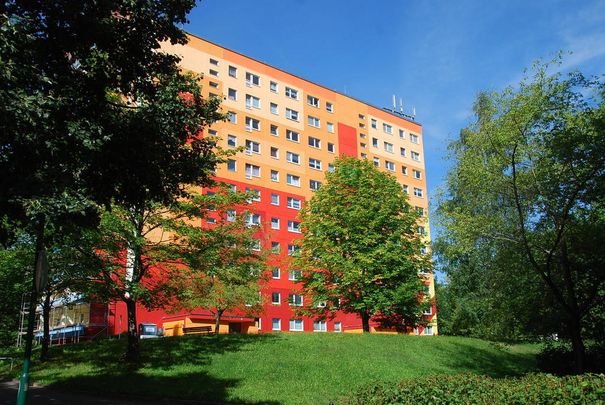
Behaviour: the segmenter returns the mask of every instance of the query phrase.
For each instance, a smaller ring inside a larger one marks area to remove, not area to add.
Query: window
[[[286,139],[287,139],[294,142],[299,142],[300,135],[299,134],[299,133],[289,130],[287,130],[286,135]]]
[[[402,189],[405,194],[409,194],[409,186],[404,184],[402,184]]]
[[[390,171],[395,171],[395,165],[394,163],[389,161],[385,161],[385,168]]]
[[[423,190],[420,188],[418,188],[414,187],[414,196],[419,197],[423,197]]]
[[[237,99],[237,90],[230,88],[228,90],[228,99],[234,101],[238,100]]]
[[[327,127],[327,131],[330,133],[334,133],[334,124],[329,122],[328,121],[326,125]]]
[[[333,112],[333,104],[330,102],[326,102],[326,110],[331,113]]]
[[[288,247],[288,254],[289,256],[293,255],[298,251],[299,247],[294,245],[289,244]]]
[[[295,164],[300,164],[300,159],[299,154],[298,154],[291,152],[288,151],[286,155],[286,158],[287,162]]]
[[[303,319],[291,319],[289,322],[289,330],[292,331],[304,331]]]
[[[288,273],[288,280],[293,281],[297,281],[301,279],[302,275],[302,271],[300,270],[289,270]]]
[[[427,335],[432,336],[433,334],[433,327],[431,326],[426,326],[423,331],[425,335]]]
[[[260,143],[251,140],[247,140],[245,141],[246,149],[245,148],[247,154],[253,153],[260,154]]]
[[[424,216],[424,208],[420,207],[417,207],[416,205],[415,209],[416,213],[421,216]]]
[[[270,127],[270,134],[274,136],[279,136],[279,131],[278,126],[272,124]]]
[[[280,247],[280,242],[272,241],[271,244],[271,252],[275,254],[279,254],[281,250]]]
[[[376,129],[377,127],[377,120],[375,119],[371,119],[371,128],[372,128]]]
[[[386,142],[384,142],[384,150],[387,152],[393,153],[393,144]]]
[[[230,159],[228,159],[227,166],[228,171],[236,171],[237,169],[237,164],[236,160]]]
[[[252,201],[260,202],[261,200],[261,195],[260,190],[249,188],[247,186],[246,191],[246,193],[250,193],[252,195],[251,200]]]
[[[301,200],[296,198],[291,197],[287,197],[287,207],[299,210],[301,207]]]
[[[319,98],[308,95],[307,98],[307,103],[312,106],[315,107],[320,107],[320,103]]]
[[[230,147],[236,147],[237,145],[237,137],[234,135],[228,135],[227,144]]]
[[[366,143],[360,143],[360,147],[362,148],[366,148],[367,144],[366,146]]]
[[[421,234],[419,235],[424,235],[426,234],[426,230],[424,226],[418,226],[417,229],[417,233]]]
[[[402,157],[406,157],[406,148],[402,147],[400,147],[400,154]]]
[[[237,78],[237,68],[233,66],[229,66],[228,71],[228,75],[231,77]]]
[[[294,121],[298,121],[299,117],[298,112],[295,110],[291,110],[293,109],[286,108],[286,118],[287,118]]]
[[[253,74],[249,72],[246,72],[246,84],[249,86],[253,85],[255,86],[259,86],[260,84],[260,77],[257,75]]]
[[[419,170],[413,169],[413,177],[416,179],[420,179],[422,178],[421,173]]]
[[[252,242],[252,247],[251,249],[255,251],[260,251],[261,249],[261,241],[257,239],[253,239]]]
[[[376,157],[373,158],[373,163],[375,167],[380,167],[380,159]]]
[[[413,143],[417,144],[419,143],[419,139],[418,135],[412,134],[410,132],[410,141]]]
[[[278,84],[276,82],[272,81],[270,81],[270,91],[276,93],[278,92]]]
[[[236,218],[236,211],[232,209],[228,209],[230,210],[227,210],[227,221],[230,222],[234,222]]]
[[[279,113],[278,109],[278,105],[274,103],[270,103],[270,111],[273,115],[274,114],[278,115]]]
[[[335,170],[335,168],[333,164],[331,163],[329,163],[328,166],[328,172],[334,172]]]
[[[358,113],[358,118],[362,120],[365,119],[365,115],[360,113],[359,115]]]
[[[377,138],[372,138],[372,146],[375,147],[379,147],[379,142]]]
[[[209,84],[211,88],[218,88],[219,84],[218,86],[218,83],[211,81],[209,81]]]
[[[246,224],[249,226],[259,226],[261,221],[261,217],[259,214],[251,213],[252,214],[248,214],[246,220]]]
[[[281,319],[279,318],[272,318],[272,330],[276,331],[280,331],[281,329]]]
[[[363,129],[364,128],[366,127],[365,123],[359,123],[359,127]]]
[[[251,177],[260,177],[260,166],[250,164],[246,164],[245,167],[245,171],[246,177],[250,178]]]
[[[217,131],[212,129],[209,129],[208,132],[209,135],[213,136],[217,136]]]
[[[278,292],[272,292],[271,296],[272,296],[271,300],[272,304],[277,305],[279,305],[281,302],[281,294]]]
[[[229,122],[233,124],[237,124],[237,114],[235,112],[229,111],[228,114],[228,118]]]
[[[326,321],[314,321],[314,332],[326,332],[327,330],[327,325]]]
[[[362,152],[360,156],[362,157],[360,158],[365,158],[363,159],[367,158],[367,154]]]
[[[320,128],[320,119],[312,116],[308,116],[308,125],[316,128]]]
[[[303,304],[303,296],[299,294],[289,294],[289,304],[292,306],[302,306]]]
[[[279,205],[279,196],[278,194],[272,193],[271,196],[271,204],[274,205]]]
[[[274,267],[272,270],[272,278],[275,279],[280,279],[280,268],[278,267]]]
[[[310,180],[309,182],[309,186],[311,190],[315,191],[319,189],[321,186],[321,182],[316,180]]]
[[[229,184],[229,188],[230,192],[234,192],[233,193],[237,192],[237,186],[232,184]]]
[[[273,217],[271,219],[271,229],[278,230],[280,229],[280,222],[279,218]]]
[[[256,119],[254,119],[250,117],[246,117],[246,130],[250,131],[253,130],[260,131],[260,121]]]
[[[216,219],[211,217],[207,217],[206,220],[206,222],[212,224],[216,223]]]
[[[328,143],[327,146],[328,152],[333,153],[335,152],[334,144],[332,143]]]
[[[342,326],[341,322],[335,322],[334,325],[334,332],[342,332]]]
[[[279,172],[276,170],[271,170],[271,180],[277,182],[279,181]]]
[[[293,99],[298,100],[298,90],[289,87],[285,87],[285,95],[290,98]]]
[[[300,224],[300,222],[288,220],[288,231],[296,233],[301,233]]]
[[[408,175],[408,168],[405,166],[401,166],[401,171],[403,175]]]
[[[309,158],[309,167],[313,169],[321,170],[322,166],[321,161],[317,159],[311,158]]]
[[[217,77],[219,76],[219,72],[213,69],[209,69],[209,74],[213,76]]]
[[[287,184],[298,187],[300,187],[300,176],[293,175],[291,174],[287,174]]]
[[[260,108],[260,99],[257,97],[247,94],[246,95],[246,108],[250,109],[251,108]]]
[[[209,94],[209,98],[221,98],[218,95],[218,94],[210,92]]]
[[[361,139],[365,139],[366,138],[366,134],[362,133],[359,134],[359,135]]]
[[[417,152],[411,151],[411,158],[416,161],[420,161],[420,154]]]
[[[321,143],[320,139],[312,137],[308,137],[308,145],[312,147],[320,149],[319,148],[321,147]]]
[[[384,123],[383,124],[383,131],[388,134],[392,134],[392,126],[388,124]]]
[[[404,139],[405,134],[404,131],[405,130],[399,129],[399,135],[400,139]]]
[[[427,250],[426,246],[421,246],[420,249],[420,254],[425,255],[427,254]]]
[[[270,156],[275,159],[279,159],[279,149],[276,147],[271,147],[270,150]]]

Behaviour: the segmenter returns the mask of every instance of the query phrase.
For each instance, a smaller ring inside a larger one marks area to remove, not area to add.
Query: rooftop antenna
[[[404,112],[404,110],[402,98],[399,99],[400,113],[403,114]]]
[[[396,110],[396,97],[394,94],[392,97],[393,107],[392,111],[395,112]]]
[[[413,108],[413,119],[415,119],[416,114],[416,110],[414,106]]]

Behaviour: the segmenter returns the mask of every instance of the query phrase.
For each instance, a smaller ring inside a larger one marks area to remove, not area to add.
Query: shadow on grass
[[[499,378],[513,376],[520,376],[532,371],[536,371],[536,360],[534,355],[530,353],[515,353],[502,346],[495,344],[491,345],[490,348],[478,348],[475,342],[465,341],[461,339],[460,341],[454,341],[449,344],[435,347],[444,365],[463,372],[468,372],[476,374],[487,375],[495,378]]]
[[[279,404],[274,401],[246,402],[239,399],[233,399],[229,394],[229,389],[237,387],[240,381],[236,379],[222,379],[209,375],[206,366],[210,367],[213,355],[244,350],[247,345],[280,338],[275,335],[225,335],[219,336],[199,336],[171,337],[141,341],[141,364],[137,367],[130,367],[124,363],[122,359],[126,346],[126,340],[109,340],[78,345],[52,348],[51,361],[38,365],[49,388],[61,390],[75,390],[103,396],[122,396],[155,399],[182,399],[224,402],[229,400],[244,404]],[[86,366],[87,371],[79,375],[69,375],[63,370],[71,365]]]

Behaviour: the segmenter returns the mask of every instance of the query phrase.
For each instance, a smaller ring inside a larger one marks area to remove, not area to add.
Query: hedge
[[[416,403],[436,405],[447,404],[483,404],[487,405],[508,404],[530,405],[575,404],[605,404],[605,374],[588,374],[577,376],[558,377],[548,374],[531,374],[518,378],[495,379],[490,377],[465,374],[446,376],[438,376],[402,381],[398,383],[375,383],[364,386],[353,396],[346,399],[345,404],[369,405],[380,404],[412,404]]]

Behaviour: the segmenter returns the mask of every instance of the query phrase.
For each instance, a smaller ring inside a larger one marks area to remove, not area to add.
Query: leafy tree
[[[516,89],[509,88],[499,93],[481,93],[474,106],[476,122],[461,131],[459,139],[450,145],[455,165],[448,178],[446,196],[440,203],[439,214],[444,233],[442,240],[477,263],[487,263],[474,252],[493,252],[490,258],[503,258],[515,268],[531,270],[541,281],[546,293],[556,303],[554,307],[564,335],[570,338],[573,346],[576,372],[584,369],[586,318],[597,308],[603,308],[602,290],[605,279],[605,256],[602,248],[605,236],[604,186],[605,182],[605,105],[603,99],[603,83],[576,73],[564,77],[560,74],[547,75],[547,66],[537,65],[533,77],[524,79]],[[529,277],[518,280],[521,284],[534,281]],[[491,278],[494,291],[502,288]],[[520,273],[512,270],[509,275],[513,278]],[[514,294],[511,299],[519,298],[520,294]]]
[[[419,273],[429,269],[429,260],[421,255],[421,240],[416,232],[418,217],[409,205],[401,187],[393,177],[378,170],[368,161],[345,157],[335,160],[335,171],[326,175],[326,184],[319,189],[301,212],[302,228],[304,236],[300,241],[300,250],[292,266],[302,269],[302,291],[308,298],[303,311],[309,315],[328,316],[339,310],[358,314],[362,320],[364,332],[369,332],[370,319],[377,315],[386,320],[390,317],[399,317],[406,327],[414,326],[421,319],[422,305],[421,293],[423,289]]]
[[[265,255],[259,251],[262,235],[257,225],[252,224],[249,220],[251,214],[247,210],[249,195],[221,188],[218,193],[212,193],[205,195],[196,195],[180,204],[180,209],[187,215],[172,222],[171,228],[176,234],[177,245],[185,267],[178,276],[172,279],[178,298],[173,309],[192,309],[200,307],[210,310],[215,316],[215,332],[218,336],[221,317],[227,311],[238,311],[255,316],[263,310],[260,294],[260,285],[266,274]],[[208,222],[200,226],[204,221]]]

